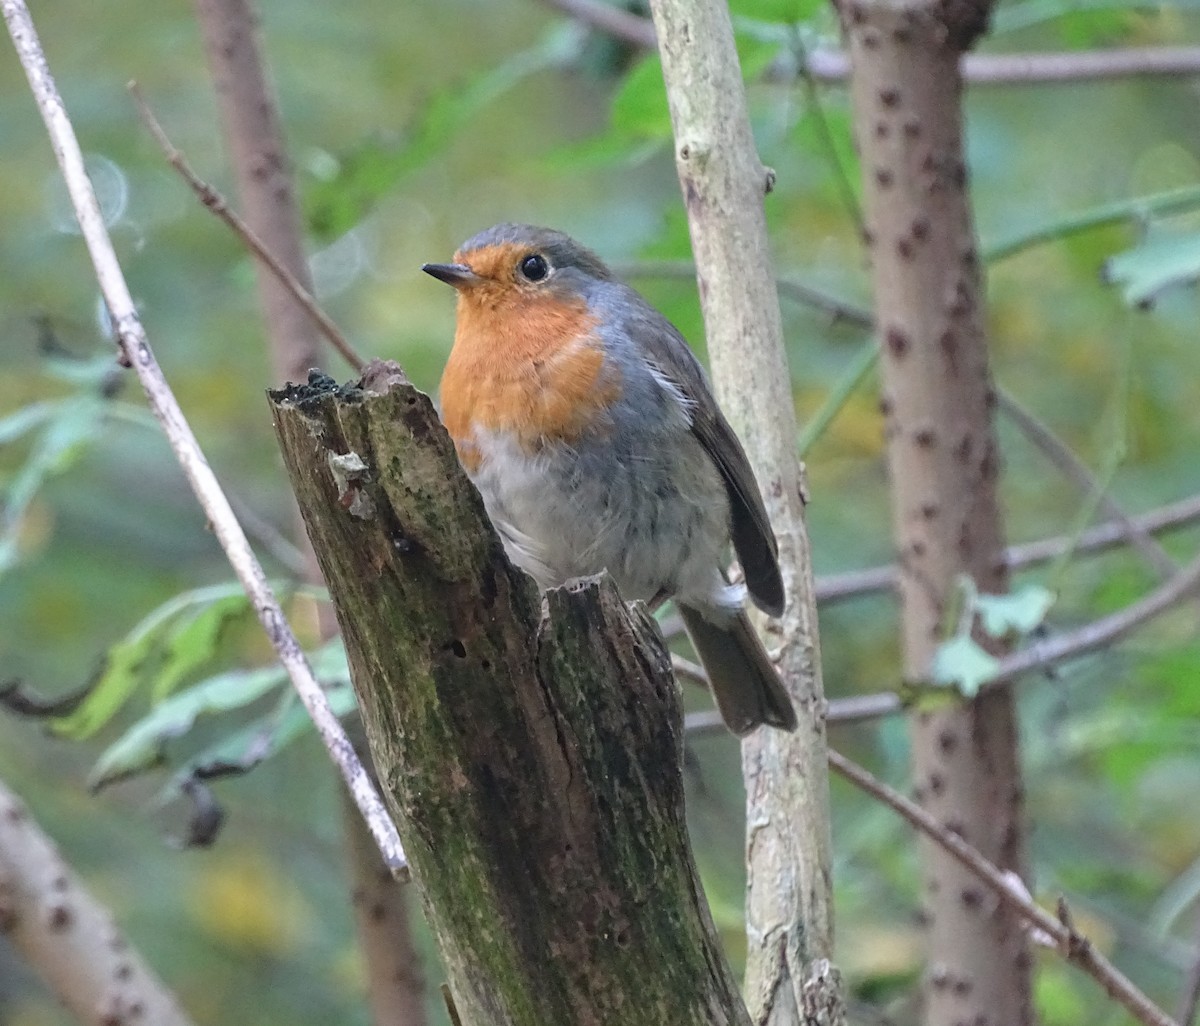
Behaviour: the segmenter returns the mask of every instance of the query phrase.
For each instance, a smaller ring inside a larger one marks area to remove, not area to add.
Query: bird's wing
[[[648,307],[648,312],[627,325],[627,329],[651,360],[656,370],[683,396],[689,407],[692,432],[716,464],[725,483],[731,507],[733,547],[744,572],[747,587],[756,605],[775,616],[782,614],[785,600],[784,588],[779,568],[777,543],[766,512],[760,491],[743,448],[715,401],[704,370],[682,336],[665,317]]]

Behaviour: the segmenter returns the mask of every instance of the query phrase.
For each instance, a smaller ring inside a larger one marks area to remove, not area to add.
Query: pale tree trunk
[[[0,939],[8,942],[24,958],[78,1022],[87,1026],[105,1026],[135,1022],[164,1026],[192,1026],[176,1000],[122,933],[110,912],[86,888],[14,793],[0,783]]]
[[[677,171],[686,205],[714,383],[719,402],[743,441],[758,478],[778,541],[788,603],[783,619],[768,625],[767,643],[779,648],[779,666],[798,713],[799,727],[793,735],[765,728],[743,741],[743,768],[747,792],[747,950],[746,997],[753,1022],[767,1026],[790,1026],[798,1021],[837,1024],[843,1019],[838,973],[830,961],[833,947],[832,872],[823,684],[812,568],[803,505],[803,470],[796,451],[797,428],[763,203],[771,182],[754,145],[729,13],[724,0],[651,0],[673,125]]]
[[[934,652],[952,624],[961,574],[970,578],[980,592],[1001,593],[1008,586],[997,487],[999,460],[991,415],[995,400],[988,369],[982,280],[968,199],[962,135],[960,56],[987,24],[988,5],[846,0],[839,9],[849,42],[856,132],[863,170],[866,239],[874,281],[895,539],[899,554],[905,676],[926,679]],[[1029,954],[1019,919],[942,850],[927,843],[921,848],[930,960],[925,982],[926,1020],[931,1026],[1019,1026],[1032,1021]],[[1013,697],[1006,687],[943,711],[917,713],[912,722],[915,795],[929,812],[1001,868],[1021,871],[1021,789]]]

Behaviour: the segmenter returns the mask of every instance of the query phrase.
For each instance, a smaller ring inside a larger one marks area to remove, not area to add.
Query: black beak
[[[426,263],[421,267],[424,272],[458,289],[478,281],[480,277],[467,266],[462,264],[446,264]]]

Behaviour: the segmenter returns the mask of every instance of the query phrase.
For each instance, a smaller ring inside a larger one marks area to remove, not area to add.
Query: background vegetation
[[[452,335],[452,300],[418,265],[447,258],[462,238],[499,219],[561,226],[616,263],[702,348],[694,283],[641,276],[633,263],[688,256],[658,64],[575,25],[533,0],[354,5],[262,2],[267,46],[310,223],[320,297],[362,351],[396,359],[432,391]],[[131,383],[100,399],[111,357],[89,268],[20,70],[11,55],[0,61],[0,317],[5,343],[0,399],[0,678],[19,677],[48,695],[70,692],[95,674],[110,648],[162,603],[183,591],[225,582],[230,575]],[[332,777],[312,738],[303,738],[248,776],[215,785],[230,819],[215,848],[180,852],[162,840],[183,833],[186,806],[157,800],[172,771],[246,721],[244,711],[209,718],[167,749],[171,768],[89,795],[94,762],[154,701],[143,687],[113,723],[83,741],[47,736],[30,722],[0,717],[0,775],[22,795],[200,1022],[365,1022]],[[287,530],[289,506],[261,391],[270,384],[248,261],[237,242],[189,196],[137,123],[124,84],[135,77],[199,172],[223,186],[223,157],[197,31],[189,6],[63,3],[38,12],[40,29],[109,212],[117,244],[158,353],[223,483],[263,519]],[[1081,926],[1168,1009],[1199,956],[1200,819],[1194,798],[1200,782],[1200,651],[1193,603],[1115,650],[1021,685],[1032,877],[1039,897],[1066,892]],[[1187,213],[1105,225],[1030,248],[988,268],[995,376],[1069,443],[1131,513],[1200,492],[1195,291],[1166,292],[1149,312],[1132,308],[1099,274],[1106,260],[1148,239],[1190,238],[1197,226]],[[1197,184],[1200,128],[1195,79],[1161,78],[1039,86],[978,86],[967,100],[974,200],[984,247],[1093,208]],[[762,159],[779,173],[768,207],[779,271],[863,306],[869,297],[855,214],[857,182],[845,91],[777,73],[797,52],[836,35],[832,12],[812,1],[744,0],[735,4]],[[855,999],[906,1020],[921,964],[915,856],[909,833],[888,811],[834,785],[839,959]],[[808,451],[816,570],[826,574],[887,561],[891,548],[877,391],[868,377]],[[986,50],[1194,42],[1200,23],[1186,5],[1105,4],[1070,10],[1058,0],[1001,3]],[[691,826],[714,911],[735,961],[741,946],[742,809],[736,741],[724,735],[696,739],[689,768]],[[823,610],[826,687],[832,698],[897,686],[894,604],[882,594]],[[1090,508],[1087,497],[1001,416],[1007,534],[1015,542],[1068,531]],[[807,423],[862,357],[863,329],[799,304],[784,306],[796,402]],[[1059,592],[1049,629],[1067,628],[1134,600],[1157,579],[1138,555],[1122,551],[1023,574]],[[269,662],[254,628],[206,620],[172,650],[183,685],[216,670]],[[1038,972],[1037,1003],[1047,1024],[1118,1020],[1092,984],[1048,955]],[[902,722],[833,728],[832,737],[903,788],[908,757]],[[44,1026],[67,1021],[0,945],[0,1022]],[[1170,554],[1187,560],[1200,538],[1190,529],[1163,539]],[[184,652],[203,652],[218,639],[215,665],[189,665]],[[272,714],[269,694],[250,712]]]

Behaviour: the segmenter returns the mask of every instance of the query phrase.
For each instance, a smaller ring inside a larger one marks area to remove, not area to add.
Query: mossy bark
[[[324,377],[270,395],[284,459],[338,615],[373,756],[443,957],[457,1008],[466,1026],[747,1024],[745,1010],[715,934],[687,843],[680,766],[682,729],[677,691],[661,636],[641,607],[627,608],[608,579],[592,579],[540,596],[532,580],[510,564],[428,398],[410,385],[394,365],[369,366],[362,387],[337,387]]]

